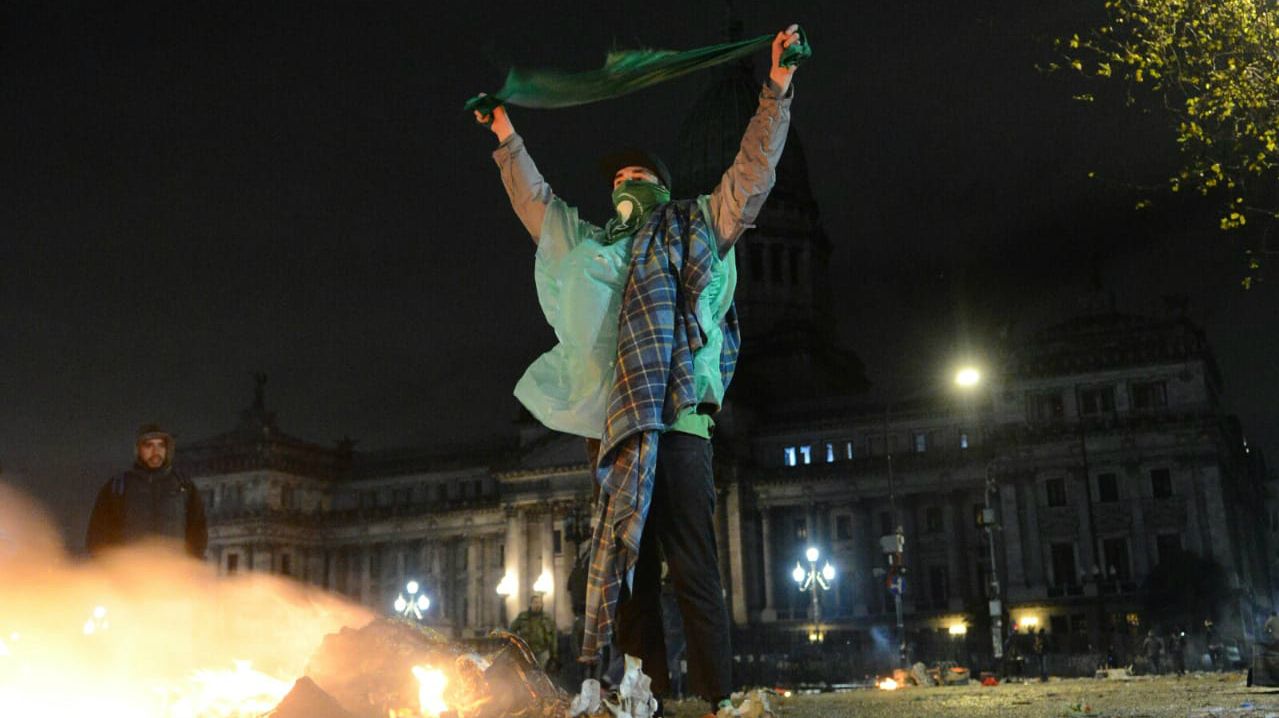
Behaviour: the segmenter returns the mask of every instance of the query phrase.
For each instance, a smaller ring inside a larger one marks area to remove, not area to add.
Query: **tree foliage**
[[[1088,77],[1125,84],[1129,104],[1152,103],[1170,114],[1182,160],[1179,170],[1167,182],[1171,192],[1194,192],[1221,199],[1220,228],[1226,230],[1243,228],[1251,216],[1269,219],[1279,218],[1279,42],[1279,0],[1105,0],[1106,21],[1088,33],[1058,40],[1064,65]],[[1077,98],[1092,101],[1090,93]]]

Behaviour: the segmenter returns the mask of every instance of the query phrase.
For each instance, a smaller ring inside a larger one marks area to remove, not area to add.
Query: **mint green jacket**
[[[529,155],[520,136],[515,134],[499,145],[493,155],[514,210],[537,245],[534,273],[540,306],[559,343],[535,361],[517,383],[514,394],[535,418],[550,429],[597,439],[603,432],[607,402],[613,383],[620,303],[629,275],[631,239],[604,245],[602,228],[581,218],[576,210],[554,194]],[[722,405],[724,389],[718,361],[723,338],[718,327],[732,304],[737,278],[733,244],[752,225],[775,181],[775,169],[787,137],[793,89],[780,99],[770,82],[761,93],[758,109],[749,123],[736,158],[712,193],[698,198],[704,212],[711,217],[720,252],[707,288],[700,296],[697,313],[708,340],[694,357],[694,377],[699,394],[715,405]],[[708,437],[711,418],[687,412],[668,428]]]

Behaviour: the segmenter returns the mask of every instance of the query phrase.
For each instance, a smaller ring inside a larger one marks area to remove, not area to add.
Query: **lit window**
[[[959,447],[962,449],[969,449],[969,437],[967,433],[961,432],[959,438]]]
[[[784,447],[784,464],[787,466],[797,466],[797,454],[796,447]]]
[[[833,443],[826,443],[826,459],[825,459],[827,463],[833,463],[835,460],[835,449]]]
[[[924,453],[927,449],[927,434],[924,432],[915,432],[913,436],[913,448],[915,453]]]
[[[853,441],[849,440],[850,441],[845,442],[845,455],[846,459],[851,460],[855,458],[854,445]]]
[[[799,447],[800,459],[804,465],[808,465],[812,463],[812,449],[811,445],[803,445]]]

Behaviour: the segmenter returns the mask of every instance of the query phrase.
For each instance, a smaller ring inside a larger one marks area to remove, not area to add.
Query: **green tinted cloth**
[[[695,409],[689,408],[682,412],[680,416],[673,424],[668,427],[668,431],[672,431],[690,434],[707,439],[711,439],[711,430],[714,425],[712,417],[708,415],[696,413]]]
[[[552,70],[511,69],[502,88],[494,93],[471,98],[465,105],[466,111],[477,111],[486,115],[501,104],[546,109],[575,106],[618,97],[700,70],[731,62],[770,45],[777,35],[769,34],[747,40],[710,46],[686,51],[652,50],[617,51],[608,54],[604,66],[597,70],[576,73]],[[811,56],[812,52],[802,27],[799,31],[800,40],[785,50],[779,61],[783,66],[796,66]]]
[[[539,422],[554,430],[597,439],[603,434],[608,400],[614,378],[621,300],[630,272],[632,236],[610,244],[600,228],[578,217],[577,210],[556,197],[547,207],[538,244],[534,268],[538,300],[559,343],[532,363],[518,382],[513,393]],[[724,339],[720,326],[732,303],[737,281],[735,256],[732,250],[715,260],[707,287],[700,295],[696,311],[699,324],[706,333],[706,341],[693,357],[695,390],[700,403],[722,404],[725,389],[720,368],[720,356]],[[696,415],[691,408],[667,428],[709,438],[711,423],[709,416]],[[709,197],[699,198],[703,212],[709,213]]]

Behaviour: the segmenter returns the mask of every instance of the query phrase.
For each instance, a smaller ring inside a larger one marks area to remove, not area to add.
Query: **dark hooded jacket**
[[[165,464],[158,469],[149,469],[139,459],[131,469],[109,480],[100,491],[90,518],[85,547],[91,555],[98,555],[104,550],[150,538],[168,538],[184,542],[187,554],[203,560],[207,544],[207,526],[202,502],[195,484],[172,467],[173,449],[172,437],[166,436],[167,452]]]

